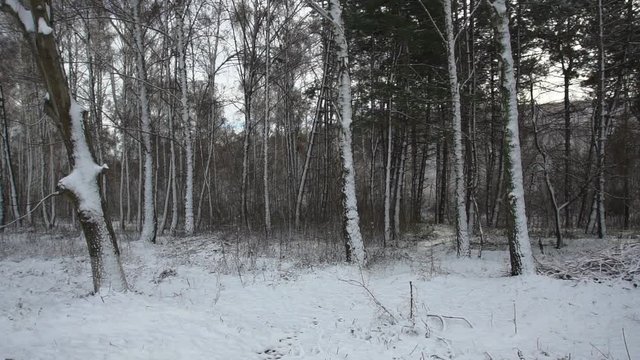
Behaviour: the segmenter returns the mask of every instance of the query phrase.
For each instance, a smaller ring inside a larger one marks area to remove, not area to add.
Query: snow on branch
[[[606,279],[617,279],[630,282],[637,286],[640,279],[640,242],[633,241],[607,246],[606,248],[593,251],[588,251],[568,259],[551,259],[541,264],[540,272],[546,275],[561,279],[572,280],[583,279],[588,280],[592,280],[597,282]]]
[[[6,12],[10,13],[20,21],[26,32],[38,32],[45,35],[50,35],[53,30],[49,25],[45,19],[41,17],[35,20],[32,11],[23,6],[18,0],[0,0],[0,8]],[[51,13],[48,7],[47,8],[47,13]],[[37,29],[36,26],[36,21],[37,23]]]
[[[71,139],[74,147],[73,158],[74,162],[73,169],[70,174],[59,180],[58,185],[58,190],[67,190],[78,196],[80,211],[95,215],[102,214],[102,210],[99,191],[95,180],[100,173],[109,168],[106,164],[101,166],[95,163],[84,134],[84,109],[76,102],[72,100],[69,112],[72,120],[71,129]]]

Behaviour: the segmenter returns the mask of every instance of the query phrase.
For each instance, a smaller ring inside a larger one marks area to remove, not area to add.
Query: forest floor
[[[128,281],[133,291],[123,294],[106,292],[92,297],[89,263],[82,239],[71,235],[25,233],[0,235],[0,359],[243,359],[562,359],[640,360],[640,270],[640,245],[637,239],[569,239],[567,247],[557,251],[546,245],[543,255],[536,246],[536,258],[545,275],[508,277],[508,254],[499,240],[487,244],[481,258],[457,259],[445,234],[434,231],[429,239],[407,240],[391,251],[371,251],[371,266],[364,271],[342,264],[337,255],[343,247],[310,240],[269,244],[218,234],[188,238],[160,237],[157,245],[144,244],[121,235],[121,248]]]

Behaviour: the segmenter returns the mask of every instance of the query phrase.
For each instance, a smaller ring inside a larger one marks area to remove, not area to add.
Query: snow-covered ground
[[[259,256],[213,235],[186,239],[160,238],[163,244],[155,246],[123,240],[122,251],[129,283],[135,291],[87,296],[92,287],[88,262],[80,240],[66,237],[0,234],[0,355],[0,359],[402,359],[629,359],[640,359],[640,290],[627,281],[570,281],[541,276],[507,278],[508,260],[506,251],[484,251],[482,259],[457,259],[444,245],[407,247],[405,255],[377,261],[366,271],[337,263],[324,264],[295,255],[290,261],[276,256]]]

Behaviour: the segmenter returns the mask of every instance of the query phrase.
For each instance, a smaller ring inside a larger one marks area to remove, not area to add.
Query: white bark
[[[193,146],[192,137],[193,125],[190,118],[189,113],[186,60],[184,18],[186,12],[184,8],[184,1],[181,5],[181,10],[178,15],[177,44],[181,93],[182,120],[185,127],[185,153],[186,161],[185,198],[185,235],[192,235],[194,232],[193,192],[194,184]]]
[[[460,93],[457,73],[455,51],[455,43],[452,19],[452,0],[444,0],[445,22],[445,32],[448,64],[449,84],[451,95],[451,104],[452,118],[455,188],[456,226],[457,252],[458,256],[462,256],[471,257],[466,209],[466,188],[464,170],[461,107]]]
[[[147,90],[147,81],[146,66],[144,56],[144,44],[140,14],[140,0],[134,0],[132,4],[134,20],[134,37],[136,57],[137,78],[141,116],[141,130],[143,161],[143,220],[140,239],[144,241],[155,243],[157,227],[155,211],[154,193],[153,186],[153,160],[151,138],[151,123]]]
[[[169,233],[173,236],[175,234],[178,224],[178,198],[177,179],[176,160],[175,138],[174,133],[175,135],[173,120],[173,112],[171,112],[169,116],[169,124],[171,137],[170,146],[170,171],[173,175],[169,180],[171,183],[172,207],[172,215]]]
[[[512,275],[528,275],[535,274],[536,270],[531,249],[527,225],[523,184],[523,180],[519,134],[517,100],[517,96],[511,47],[508,15],[505,0],[494,0],[491,5],[495,13],[495,24],[501,51],[503,80],[502,85],[505,99],[503,108],[506,123],[505,132],[505,144],[508,148],[505,152],[505,169],[507,177],[508,202],[510,215],[509,234],[509,244],[511,260]]]
[[[384,208],[384,246],[387,246],[391,240],[391,221],[390,217],[391,201],[391,174],[392,152],[392,137],[393,129],[391,119],[391,108],[392,102],[390,99],[389,104],[389,111],[387,135],[387,156],[385,170],[385,185]]]
[[[366,265],[365,252],[359,224],[355,183],[355,170],[352,149],[352,132],[351,128],[352,116],[352,107],[351,80],[349,71],[348,48],[343,22],[341,5],[339,0],[330,0],[330,16],[332,21],[334,37],[337,45],[337,57],[339,69],[338,101],[337,102],[338,114],[340,118],[340,132],[339,145],[342,164],[344,228],[346,239],[347,253],[351,261],[362,266]]]
[[[605,83],[605,59],[603,37],[603,9],[602,0],[598,0],[598,71],[598,86],[597,90],[598,104],[597,133],[597,164],[598,174],[596,182],[596,206],[597,214],[596,218],[597,222],[598,237],[603,239],[606,235],[605,206],[604,207],[605,187],[605,157],[606,135],[605,108]]]
[[[266,236],[269,236],[271,232],[271,218],[269,192],[269,172],[268,149],[269,121],[270,111],[269,112],[270,100],[269,88],[270,54],[270,1],[267,0],[266,5],[266,10],[265,43],[266,47],[265,56],[265,108],[263,134],[263,176],[264,198],[264,209],[265,231]]]

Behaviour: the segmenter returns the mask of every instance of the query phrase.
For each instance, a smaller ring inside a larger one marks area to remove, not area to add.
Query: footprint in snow
[[[258,353],[260,359],[265,360],[272,360],[283,359],[289,355],[299,355],[298,349],[293,347],[294,343],[297,341],[297,337],[294,335],[290,336],[287,336],[278,340],[277,344],[268,347],[264,350]]]

